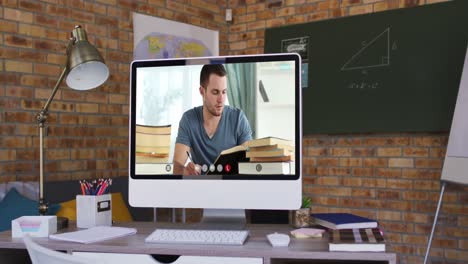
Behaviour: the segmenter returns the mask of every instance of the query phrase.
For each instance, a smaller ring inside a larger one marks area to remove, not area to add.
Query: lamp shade
[[[70,88],[78,90],[87,90],[95,88],[104,83],[109,78],[109,70],[97,49],[88,42],[86,33],[79,25],[72,31],[72,35],[75,40],[74,44],[71,47],[68,54],[68,66],[69,72],[66,79],[66,83]]]

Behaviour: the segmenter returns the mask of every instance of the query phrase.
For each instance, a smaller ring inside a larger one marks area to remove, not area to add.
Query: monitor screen
[[[129,201],[132,206],[144,207],[245,209],[295,209],[300,207],[301,200],[302,118],[300,72],[300,57],[296,54],[265,54],[257,55],[132,61],[130,73],[130,93],[131,97],[129,125]]]

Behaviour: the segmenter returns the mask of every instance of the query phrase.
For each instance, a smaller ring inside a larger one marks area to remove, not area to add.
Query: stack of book
[[[248,148],[246,152],[246,157],[249,158],[249,162],[239,163],[239,174],[293,174],[295,167],[294,161],[295,157],[294,153],[295,149],[293,142],[290,140],[274,137],[263,137],[265,138],[254,139],[246,143]]]
[[[336,251],[359,252],[385,252],[385,241],[383,236],[381,232],[378,228],[368,228],[364,229],[347,229],[329,230],[329,251]]]
[[[246,155],[250,160],[252,162],[279,162],[294,161],[294,154],[295,148],[293,142],[290,140],[274,137],[266,137],[264,138],[254,139],[246,143],[248,149]]]
[[[327,228],[328,228],[329,242],[329,251],[344,251],[355,252],[360,251],[385,252],[385,241],[382,233],[378,226],[377,221],[367,218],[348,213],[319,213],[311,215],[314,222]]]
[[[135,135],[136,155],[136,164],[168,163],[169,158],[171,135],[171,125],[163,126],[152,126],[136,125]]]

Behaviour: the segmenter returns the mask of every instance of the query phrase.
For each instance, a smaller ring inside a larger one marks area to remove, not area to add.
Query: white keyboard
[[[156,229],[153,233],[148,236],[145,240],[146,243],[160,243],[183,244],[189,244],[232,245],[243,245],[247,237],[249,232],[246,230],[202,230],[180,229]]]

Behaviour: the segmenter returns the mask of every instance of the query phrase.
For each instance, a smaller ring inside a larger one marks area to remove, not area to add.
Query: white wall
[[[294,106],[295,94],[294,63],[286,62],[265,62],[258,65],[257,70],[257,114],[256,119],[257,133],[256,138],[272,136],[293,140],[294,142],[295,122],[294,118],[295,104]],[[270,102],[264,102],[260,93],[258,85],[259,80],[262,81]]]

